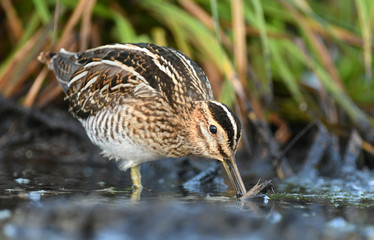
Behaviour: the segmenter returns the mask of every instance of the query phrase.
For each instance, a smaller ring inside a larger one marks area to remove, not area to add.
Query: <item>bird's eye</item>
[[[216,134],[217,132],[217,127],[214,125],[210,125],[209,130],[212,134]]]

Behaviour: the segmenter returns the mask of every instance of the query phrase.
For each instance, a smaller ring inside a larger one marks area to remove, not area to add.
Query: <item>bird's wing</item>
[[[49,66],[53,69],[60,84],[67,95],[70,105],[70,111],[79,117],[83,118],[95,113],[104,106],[112,104],[120,104],[128,99],[161,97],[176,111],[191,105],[193,101],[214,99],[208,80],[199,66],[190,59],[178,51],[171,48],[141,43],[139,44],[119,44],[107,45],[82,52],[72,53],[63,50],[53,56]]]

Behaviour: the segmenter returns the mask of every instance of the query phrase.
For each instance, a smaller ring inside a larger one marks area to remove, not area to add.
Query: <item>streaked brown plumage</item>
[[[68,52],[62,49],[57,53],[41,53],[39,60],[43,62],[48,62],[49,66],[54,72],[66,96],[69,106],[69,110],[73,116],[80,120],[92,142],[100,147],[106,156],[120,161],[122,170],[132,167],[132,176],[134,168],[143,162],[155,160],[164,157],[198,156],[217,159],[222,161],[239,195],[243,195],[246,191],[235,163],[234,157],[241,134],[240,122],[233,112],[225,105],[215,101],[208,80],[202,70],[197,64],[177,50],[152,44],[138,43],[136,44],[119,44],[107,45],[78,53]]]

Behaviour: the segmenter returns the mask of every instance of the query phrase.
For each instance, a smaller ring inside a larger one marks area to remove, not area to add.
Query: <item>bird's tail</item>
[[[41,52],[37,59],[42,63],[48,64],[49,69],[54,71],[54,73],[63,91],[66,93],[68,89],[68,84],[72,76],[79,67],[82,65],[78,63],[77,64],[75,56],[74,58],[75,53],[71,52],[61,49],[58,53],[54,53],[46,51]]]

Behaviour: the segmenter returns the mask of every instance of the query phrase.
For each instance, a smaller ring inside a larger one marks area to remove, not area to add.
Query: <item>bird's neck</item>
[[[205,124],[205,120],[203,108],[203,102],[196,102],[189,113],[188,112],[188,117],[186,120],[185,132],[186,140],[186,146],[188,149],[189,155],[200,156],[200,157],[205,156],[207,155],[206,150],[207,152],[207,147],[204,143],[202,134],[200,130],[200,126],[201,124]]]

